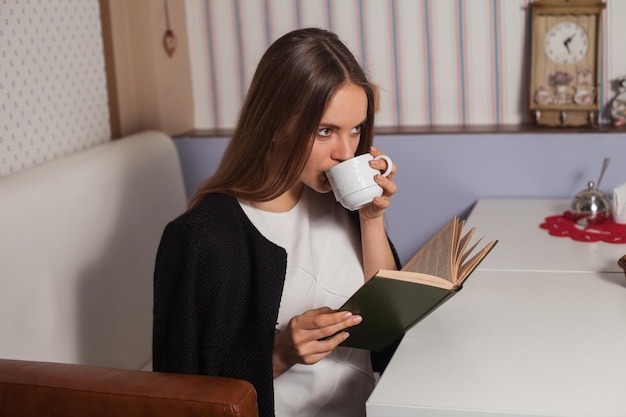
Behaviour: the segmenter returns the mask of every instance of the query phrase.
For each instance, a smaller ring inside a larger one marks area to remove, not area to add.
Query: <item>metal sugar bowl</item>
[[[608,197],[601,191],[598,188],[607,167],[611,158],[605,158],[599,179],[595,184],[592,180],[588,182],[588,188],[577,193],[571,204],[570,211],[571,218],[578,223],[583,224],[593,225],[602,223],[610,219],[611,215],[611,203]]]

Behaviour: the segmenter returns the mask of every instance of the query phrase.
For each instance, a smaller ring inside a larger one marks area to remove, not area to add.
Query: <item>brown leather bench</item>
[[[148,417],[223,416],[258,417],[255,388],[246,381],[228,378],[191,375],[170,374],[136,370],[127,370],[83,365],[0,359],[0,416],[33,417],[102,417],[106,416],[125,417]]]

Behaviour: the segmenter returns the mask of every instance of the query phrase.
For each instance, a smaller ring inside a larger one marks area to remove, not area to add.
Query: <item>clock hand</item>
[[[569,54],[570,53],[571,55],[571,51],[569,47],[569,42],[570,44],[575,36],[575,34],[572,34],[572,35],[565,39],[565,40],[563,43],[566,48]]]

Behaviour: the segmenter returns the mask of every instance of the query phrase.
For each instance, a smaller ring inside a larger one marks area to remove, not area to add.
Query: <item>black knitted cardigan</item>
[[[253,384],[257,392],[260,417],[274,416],[272,356],[274,334],[286,271],[287,255],[285,250],[266,239],[252,224],[234,197],[221,194],[210,194],[199,203],[166,226],[157,253],[154,278],[153,339],[153,371],[178,373],[223,376],[247,380]],[[382,358],[382,365],[375,363],[376,369],[384,366],[395,348],[395,344]]]

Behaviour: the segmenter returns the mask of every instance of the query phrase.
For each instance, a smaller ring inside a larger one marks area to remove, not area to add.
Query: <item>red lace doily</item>
[[[540,224],[540,228],[548,230],[550,235],[560,237],[569,237],[576,241],[591,242],[603,241],[608,243],[621,244],[626,244],[626,225],[622,224],[618,224],[609,219],[599,224],[582,226],[578,224],[572,219],[572,215],[566,211],[561,215],[557,215],[546,217],[543,223]]]

